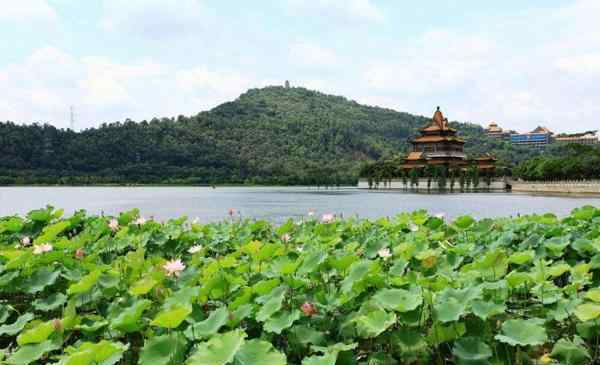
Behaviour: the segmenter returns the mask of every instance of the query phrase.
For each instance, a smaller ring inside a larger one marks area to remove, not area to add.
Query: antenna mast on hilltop
[[[75,115],[74,106],[71,105],[70,108],[70,129],[74,131],[75,131]]]

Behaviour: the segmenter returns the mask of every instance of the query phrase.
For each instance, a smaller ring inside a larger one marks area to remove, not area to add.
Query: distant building
[[[457,130],[449,126],[447,118],[445,119],[438,106],[430,123],[420,130],[420,135],[411,141],[412,149],[404,160],[402,168],[406,170],[421,169],[427,166],[443,166],[449,169],[464,169],[470,166],[476,166],[481,170],[494,171],[496,159],[491,156],[487,156],[474,160],[468,160],[464,150],[465,141],[461,138],[457,136]]]
[[[600,144],[600,137],[597,131],[587,131],[589,132],[570,134],[562,134],[558,135],[554,138],[555,142],[560,143],[573,143],[587,145],[593,145]]]
[[[553,133],[545,127],[539,126],[532,131],[528,133],[518,134],[510,134],[510,140],[512,144],[521,145],[526,145],[533,146],[542,147],[552,142]]]
[[[286,80],[285,83],[285,88],[290,88],[290,84],[289,80]]]
[[[501,127],[499,127],[497,123],[493,122],[491,122],[488,127],[485,131],[487,136],[494,138],[505,138],[509,136],[509,133],[504,131]]]

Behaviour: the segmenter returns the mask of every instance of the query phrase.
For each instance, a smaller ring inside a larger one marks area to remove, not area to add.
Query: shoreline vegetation
[[[234,100],[189,117],[157,118],[136,122],[129,119],[79,131],[57,128],[48,124],[23,125],[8,121],[0,123],[0,185],[39,183],[56,184],[152,183],[205,184],[240,183],[266,185],[336,185],[355,184],[362,165],[373,161],[394,159],[408,151],[409,142],[430,119],[425,117],[378,107],[362,105],[348,99],[301,88],[268,87],[249,90]],[[480,124],[451,122],[450,127],[460,130],[460,137],[468,141],[465,152],[473,157],[489,153],[497,157],[499,166],[512,167],[539,154],[556,155],[556,148],[551,146],[544,150],[512,145],[507,141],[488,137]]]
[[[248,365],[321,364],[426,364],[467,363],[592,365],[600,359],[600,209],[584,205],[563,218],[548,214],[477,220],[467,215],[448,220],[444,215],[417,211],[374,220],[340,219],[329,213],[318,217],[309,211],[305,217],[276,225],[260,220],[242,220],[232,208],[228,218],[208,225],[182,218],[159,221],[144,218],[137,209],[114,216],[99,216],[80,211],[66,217],[52,207],[31,211],[27,215],[0,217],[0,362],[7,364],[114,364],[167,365],[244,364]]]

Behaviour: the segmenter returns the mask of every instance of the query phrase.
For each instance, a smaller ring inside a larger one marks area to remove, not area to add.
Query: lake
[[[317,214],[332,213],[345,216],[357,216],[363,218],[375,218],[425,208],[433,214],[442,213],[449,217],[470,214],[478,218],[516,215],[520,214],[552,212],[559,215],[565,215],[573,209],[587,204],[600,206],[600,197],[545,196],[510,193],[430,194],[419,194],[400,192],[359,190],[354,188],[344,188],[328,190],[302,187],[219,187],[215,189],[207,187],[1,187],[0,192],[0,216],[24,213],[50,204],[69,213],[79,209],[84,209],[91,213],[113,214],[133,208],[139,208],[144,216],[165,219],[187,215],[190,219],[197,218],[201,221],[217,221],[228,217],[229,208],[234,208],[241,216],[280,222],[288,217],[306,216],[311,209]]]

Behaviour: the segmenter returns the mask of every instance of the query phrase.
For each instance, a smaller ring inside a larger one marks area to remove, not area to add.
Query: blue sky
[[[558,0],[503,1],[441,0],[436,1],[342,0],[217,1],[213,0],[0,0],[0,119],[21,122],[47,122],[63,128],[69,125],[69,105],[75,107],[78,129],[127,118],[136,120],[194,114],[233,99],[249,88],[283,83],[288,78],[294,86],[303,86],[354,99],[359,102],[429,116],[439,104],[450,119],[486,124],[493,120],[506,128],[526,131],[542,123],[558,133],[599,128],[595,115],[600,115],[600,24],[596,18],[600,11],[600,0]]]

